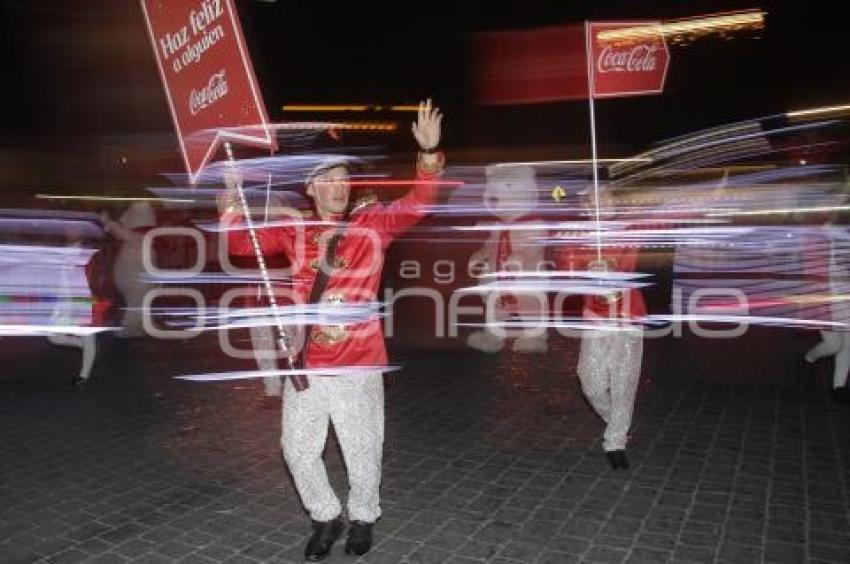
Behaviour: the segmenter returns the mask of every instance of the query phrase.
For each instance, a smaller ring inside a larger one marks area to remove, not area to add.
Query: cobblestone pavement
[[[762,330],[733,341],[701,341],[691,338],[649,341],[629,451],[631,470],[611,471],[600,451],[602,425],[582,399],[575,375],[577,341],[558,338],[545,356],[395,351],[406,369],[389,378],[382,519],[376,528],[376,548],[360,561],[372,563],[769,562],[850,562],[850,408],[832,404],[826,394],[827,364],[801,375],[797,361],[812,337],[781,330]],[[258,408],[259,381],[195,384],[172,380],[174,374],[234,368],[237,364],[222,358],[213,337],[182,342],[106,342],[92,385],[80,393],[64,384],[79,362],[73,353],[35,344],[36,355],[24,365],[7,362],[0,384],[0,562],[300,562],[309,527],[279,453],[279,413]],[[325,457],[337,492],[345,493],[344,467],[334,439]],[[329,562],[352,562],[337,545]],[[16,341],[2,340],[5,358]]]

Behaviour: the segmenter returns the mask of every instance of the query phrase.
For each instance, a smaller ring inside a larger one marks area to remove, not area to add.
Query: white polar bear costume
[[[534,217],[539,199],[536,175],[532,167],[525,165],[497,164],[485,167],[486,183],[483,195],[484,205],[499,221],[479,224],[492,226],[491,233],[480,249],[469,258],[470,272],[531,272],[550,268],[545,259],[545,247],[538,239],[546,235],[542,230],[533,228],[523,229],[523,224],[537,223]],[[503,348],[507,338],[514,338],[512,351],[524,353],[545,353],[548,349],[546,326],[506,331],[499,327],[488,327],[472,332],[466,341],[469,347],[485,352],[497,352]],[[490,304],[486,321],[490,323],[500,323],[513,317],[536,318],[548,316],[548,302],[544,293],[502,293],[488,298]]]

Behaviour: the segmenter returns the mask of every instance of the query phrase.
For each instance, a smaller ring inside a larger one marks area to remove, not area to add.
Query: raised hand
[[[418,143],[421,150],[426,151],[430,151],[436,149],[439,145],[441,133],[441,125],[442,115],[437,107],[433,106],[430,98],[425,101],[420,103],[416,122],[412,123],[411,128],[414,137]]]

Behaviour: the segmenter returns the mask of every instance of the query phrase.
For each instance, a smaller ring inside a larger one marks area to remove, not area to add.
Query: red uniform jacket
[[[632,289],[623,292],[621,299],[611,302],[604,297],[591,295],[585,296],[584,301],[584,312],[600,317],[640,318],[645,316],[647,312],[645,302],[639,289]],[[588,265],[597,258],[596,247],[591,244],[571,247],[565,246],[555,249],[553,253],[553,258],[559,270],[587,270]],[[609,270],[619,272],[635,272],[638,253],[637,247],[602,247],[602,257],[609,265]]]
[[[424,206],[434,202],[436,195],[436,176],[419,170],[416,176],[417,182],[407,195],[388,204],[374,204],[351,216],[343,236],[337,247],[335,264],[321,301],[331,303],[343,303],[370,302],[376,300],[386,249],[397,235],[419,221],[425,214]],[[303,220],[294,225],[263,228],[256,231],[263,253],[284,252],[292,263],[294,301],[303,303],[307,301],[328,241],[338,226]],[[314,326],[311,332],[306,367],[387,365],[387,358],[382,328],[379,319],[343,327]],[[247,230],[228,230],[229,253],[237,255],[252,255],[253,251]],[[237,213],[224,213],[222,223],[227,226],[239,225],[243,218]]]

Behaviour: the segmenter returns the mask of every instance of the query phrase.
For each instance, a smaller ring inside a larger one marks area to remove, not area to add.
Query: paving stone
[[[660,564],[668,562],[671,557],[672,552],[642,547],[635,547],[629,554],[626,560],[627,564]]]
[[[683,545],[678,545],[673,553],[673,560],[680,561],[698,563],[710,563],[715,561],[715,550],[711,548]]]
[[[565,552],[572,554],[581,554],[587,550],[590,545],[590,541],[579,537],[560,536],[553,539],[548,545],[548,547],[556,551]]]
[[[538,564],[572,564],[580,562],[579,556],[565,552],[561,552],[548,550],[542,553],[535,562]]]
[[[813,558],[828,560],[836,562],[850,562],[850,548],[832,545],[818,544],[812,544],[809,548],[809,555]]]
[[[759,564],[762,560],[762,552],[761,547],[732,544],[727,543],[720,546],[718,557],[720,561],[731,564]]]
[[[500,557],[512,559],[527,562],[533,562],[542,550],[542,546],[538,544],[525,543],[516,541],[510,541],[502,548],[498,555]]]
[[[489,543],[474,539],[471,539],[457,549],[456,554],[476,559],[488,560],[494,557],[499,551],[501,547],[501,544],[495,543]]]
[[[451,555],[451,553],[447,551],[435,548],[421,547],[408,555],[407,560],[412,564],[440,564],[448,560]]]
[[[152,551],[157,546],[153,542],[138,538],[134,538],[120,545],[113,550],[117,553],[132,559]]]
[[[380,541],[376,547],[387,553],[393,554],[399,557],[409,554],[419,546],[419,544],[415,542],[391,537]]]
[[[86,564],[119,564],[130,561],[126,558],[116,553],[104,553],[85,561]]]
[[[613,563],[624,562],[628,555],[628,551],[624,549],[613,548],[598,546],[594,546],[582,555],[582,560],[591,563]]]

